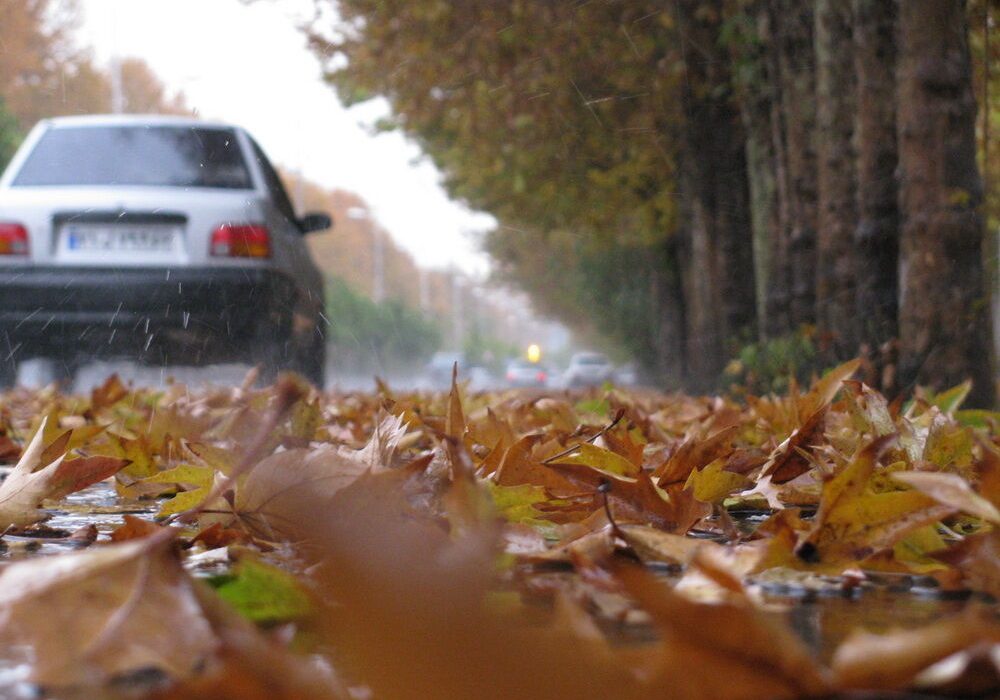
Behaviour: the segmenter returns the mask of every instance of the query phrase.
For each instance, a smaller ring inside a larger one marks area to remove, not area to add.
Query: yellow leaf
[[[916,489],[939,503],[944,504],[1000,526],[1000,510],[988,500],[974,491],[969,483],[958,474],[939,472],[899,472],[892,475],[894,479]]]
[[[565,464],[578,464],[590,467],[617,476],[635,477],[640,469],[625,458],[615,453],[588,443],[582,443],[574,453],[566,457],[560,458],[559,462]]]
[[[699,471],[692,471],[685,485],[685,489],[693,488],[694,497],[698,500],[707,503],[720,503],[729,495],[746,487],[749,481],[745,476],[731,472],[724,471],[725,460],[717,459],[712,462]]]

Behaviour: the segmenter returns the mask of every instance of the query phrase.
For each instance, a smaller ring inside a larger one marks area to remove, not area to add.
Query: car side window
[[[292,204],[279,175],[258,144],[250,138],[255,158],[261,169],[270,197],[283,216],[290,222],[297,226],[297,217]]]

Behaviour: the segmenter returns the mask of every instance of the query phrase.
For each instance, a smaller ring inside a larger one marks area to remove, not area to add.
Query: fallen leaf
[[[17,464],[0,486],[0,531],[12,526],[23,527],[42,521],[49,516],[38,508],[44,500],[60,498],[111,476],[128,464],[127,460],[99,456],[65,460],[63,454],[43,466],[41,459],[43,452],[42,438],[46,422],[43,418],[42,424],[29,443]]]
[[[44,685],[60,686],[98,683],[118,675],[152,667],[179,678],[194,673],[218,645],[201,611],[192,581],[183,570],[170,537],[162,536],[92,548],[85,551],[15,563],[0,572],[0,644],[15,661],[27,665],[25,680]]]
[[[653,619],[663,636],[660,664],[649,684],[648,697],[740,699],[773,698],[793,698],[824,695],[830,688],[828,681],[808,650],[790,630],[766,616],[738,593],[723,603],[699,603],[672,591],[649,573],[633,565],[619,565],[613,570],[628,592]]]
[[[996,525],[1000,525],[1000,510],[989,501],[974,491],[969,483],[958,474],[941,472],[894,472],[891,478],[914,488],[937,502],[980,518]]]
[[[839,685],[844,688],[875,690],[882,689],[907,689],[916,675],[933,664],[955,653],[984,642],[1000,644],[1000,625],[989,609],[973,606],[961,614],[918,629],[896,631],[880,635],[859,631],[854,633],[837,648],[832,660],[832,667]]]

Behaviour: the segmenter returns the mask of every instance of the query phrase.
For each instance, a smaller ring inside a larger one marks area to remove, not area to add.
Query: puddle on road
[[[121,525],[126,514],[151,519],[157,510],[158,504],[154,501],[143,501],[123,499],[116,494],[113,484],[109,482],[101,482],[64,497],[58,507],[45,508],[51,517],[39,526],[37,535],[6,535],[0,542],[6,545],[0,552],[0,562],[64,553],[79,549],[79,545],[68,540],[70,534],[91,524],[97,528],[99,541],[108,541],[112,531]]]

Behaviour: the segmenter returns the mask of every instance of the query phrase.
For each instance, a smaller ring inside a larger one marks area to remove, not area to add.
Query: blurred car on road
[[[461,352],[451,351],[440,351],[435,353],[425,367],[424,373],[430,388],[441,389],[449,387],[452,377],[453,367],[457,366],[459,377],[463,377],[469,368],[465,355]]]
[[[603,354],[594,352],[581,352],[573,355],[570,360],[569,364],[562,377],[562,384],[568,388],[587,386],[598,386],[612,379],[614,367],[608,358]]]
[[[88,116],[44,120],[33,129],[0,178],[0,384],[12,384],[20,361],[35,357],[56,359],[71,371],[80,361],[118,356],[152,364],[202,365],[219,362],[262,363],[267,371],[285,368],[297,370],[322,387],[325,355],[322,278],[305,245],[304,234],[331,227],[330,217],[319,212],[298,218],[274,167],[252,137],[239,127],[187,118],[158,116]]]
[[[637,367],[632,363],[628,363],[618,367],[614,370],[612,380],[617,385],[627,387],[637,385],[639,381]]]
[[[524,359],[513,359],[507,363],[504,376],[507,387],[546,387],[548,380],[548,372],[544,366]]]

